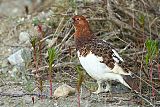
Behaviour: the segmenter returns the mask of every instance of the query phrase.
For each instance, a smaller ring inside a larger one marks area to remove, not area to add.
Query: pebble
[[[30,37],[29,33],[25,32],[20,32],[19,36],[19,40],[21,43],[30,41]]]
[[[73,88],[70,86],[66,84],[62,84],[64,85],[59,86],[54,92],[53,96],[57,98],[62,97],[67,97],[67,96],[76,92],[75,88]]]
[[[22,57],[22,53],[24,50],[28,52],[25,53],[30,54],[31,54],[30,50],[28,49],[21,49],[19,50],[8,57],[7,59],[11,65],[21,65],[24,61],[24,59]],[[28,54],[28,56],[29,56],[29,55]]]

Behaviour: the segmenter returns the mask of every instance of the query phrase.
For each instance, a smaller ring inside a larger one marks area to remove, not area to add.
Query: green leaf
[[[149,58],[150,59],[152,60],[157,54],[158,56],[158,41],[157,40],[147,39],[145,44],[147,51],[147,53],[145,57],[146,58],[145,61],[146,59],[146,64],[150,63],[149,62]]]
[[[139,15],[138,20],[139,18],[139,23],[142,25],[144,25],[145,21],[145,16],[146,15],[143,14]]]
[[[84,74],[82,70],[81,71],[79,66],[77,66],[77,70],[76,71],[78,72],[78,76],[77,87],[77,91],[80,92],[80,88],[82,84],[82,83],[84,80]]]
[[[37,17],[33,19],[32,22],[34,26],[37,26],[40,22],[40,21]]]
[[[146,64],[150,63],[149,62],[149,56],[150,55],[146,54],[145,59]]]
[[[51,66],[52,65],[57,53],[56,54],[56,49],[54,48],[49,48],[48,50],[49,62],[49,66]]]
[[[30,42],[33,48],[35,49],[36,45],[37,39],[36,37],[32,37],[31,39],[30,37]]]

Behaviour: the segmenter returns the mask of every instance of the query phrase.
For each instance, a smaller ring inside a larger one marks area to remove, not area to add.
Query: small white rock
[[[59,86],[54,92],[53,96],[57,98],[60,97],[66,97],[70,94],[76,93],[74,92],[76,91],[75,88],[73,88],[70,86],[66,84],[62,84],[64,85]]]
[[[19,35],[19,41],[22,43],[30,40],[30,36],[29,33],[25,32],[21,32]]]
[[[11,65],[15,65],[23,63],[24,61],[21,55],[22,55],[22,53],[24,49],[21,49],[19,50],[8,57],[7,59]],[[28,50],[30,49],[25,49],[25,52],[26,50],[28,54],[30,54],[32,53]]]

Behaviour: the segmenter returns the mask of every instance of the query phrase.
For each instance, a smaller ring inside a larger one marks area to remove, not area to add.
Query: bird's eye
[[[76,20],[80,20],[80,18],[76,18]]]

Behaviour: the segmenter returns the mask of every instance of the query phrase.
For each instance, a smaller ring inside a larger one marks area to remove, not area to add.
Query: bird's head
[[[77,16],[72,17],[73,23],[75,29],[75,33],[74,36],[77,37],[81,37],[90,38],[92,35],[92,31],[90,29],[89,24],[85,17],[80,15],[75,15]]]
[[[77,15],[73,17],[72,16],[73,24],[76,30],[84,28],[87,29],[85,28],[89,28],[89,26],[88,22],[85,17],[80,15]]]

